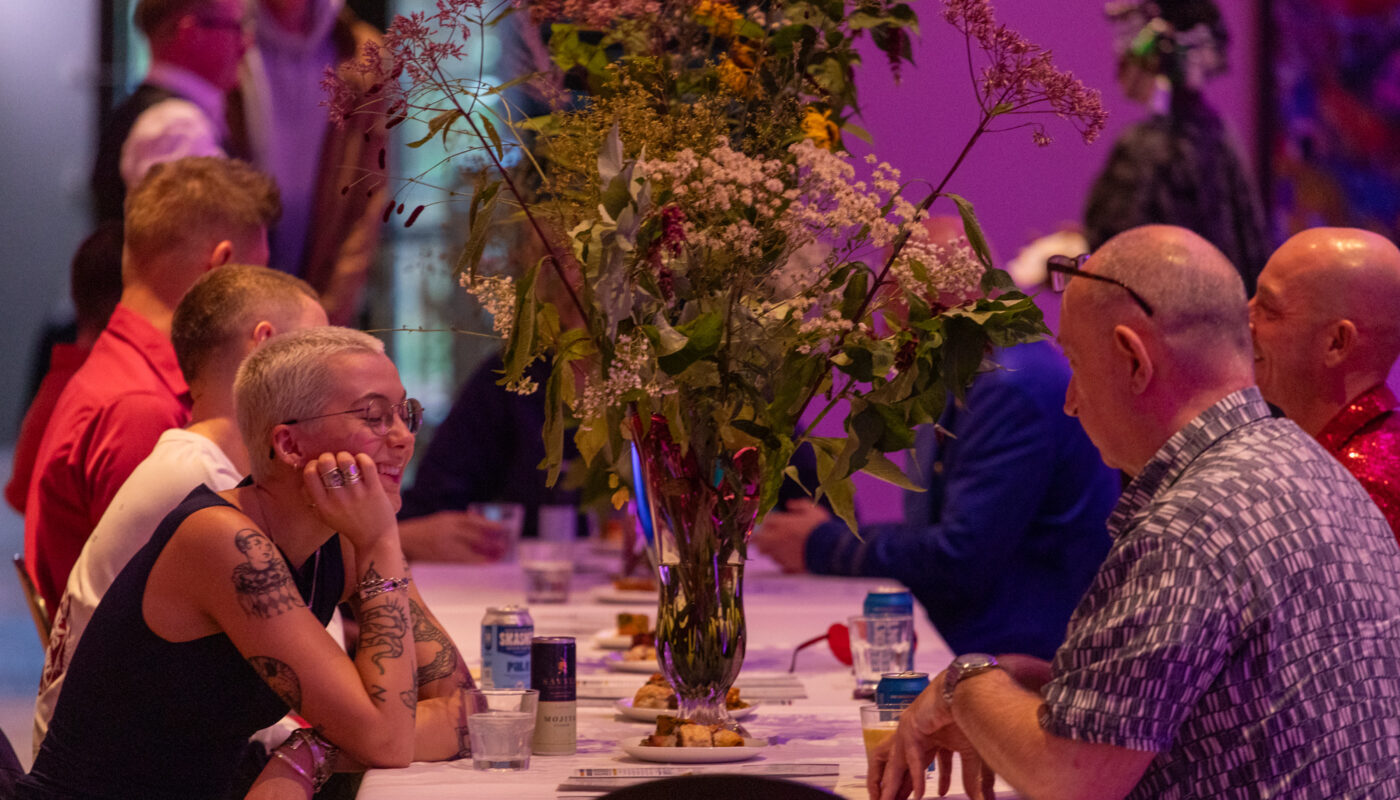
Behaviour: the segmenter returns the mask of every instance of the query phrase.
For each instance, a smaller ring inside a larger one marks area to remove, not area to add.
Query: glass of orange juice
[[[892,707],[873,704],[867,704],[860,707],[863,738],[867,756],[879,745],[894,734],[897,728],[902,707]]]

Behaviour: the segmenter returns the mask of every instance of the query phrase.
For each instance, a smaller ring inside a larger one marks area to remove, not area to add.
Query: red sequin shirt
[[[1318,441],[1358,479],[1387,518],[1393,532],[1400,538],[1400,414],[1397,410],[1397,396],[1383,383],[1356,397],[1326,425],[1317,437]]]

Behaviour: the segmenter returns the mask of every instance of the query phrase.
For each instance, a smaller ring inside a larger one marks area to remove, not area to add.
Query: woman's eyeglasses
[[[423,415],[423,408],[418,400],[411,398],[399,403],[392,404],[382,398],[376,398],[357,408],[285,421],[281,424],[290,425],[337,415],[352,414],[360,415],[368,426],[378,435],[387,435],[392,428],[394,416],[402,421],[410,434],[416,433],[421,426]]]
[[[1051,256],[1046,260],[1052,289],[1057,292],[1063,292],[1071,278],[1080,277],[1112,284],[1124,289],[1149,317],[1153,316],[1153,307],[1134,290],[1119,280],[1109,277],[1082,270],[1082,266],[1089,259],[1089,254],[1083,254],[1076,257],[1057,255]]]

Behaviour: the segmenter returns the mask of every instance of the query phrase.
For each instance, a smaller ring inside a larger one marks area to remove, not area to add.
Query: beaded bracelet
[[[361,601],[365,601],[382,594],[405,589],[410,585],[411,579],[406,576],[401,578],[390,578],[379,580],[366,580],[359,583],[356,587],[356,591]]]

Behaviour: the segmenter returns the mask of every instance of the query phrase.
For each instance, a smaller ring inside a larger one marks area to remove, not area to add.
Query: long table
[[[822,642],[801,652],[795,673],[787,673],[794,647],[859,612],[866,592],[881,581],[783,574],[770,562],[761,558],[748,562],[745,580],[745,604],[748,626],[748,652],[737,684],[743,696],[757,699],[760,707],[742,722],[751,736],[768,739],[768,750],[747,764],[820,764],[837,775],[807,781],[855,800],[865,800],[865,762],[858,707],[863,702],[852,698],[853,675]],[[645,675],[610,672],[604,663],[609,652],[594,645],[595,634],[614,625],[618,611],[642,611],[655,618],[655,604],[620,604],[606,577],[611,557],[587,551],[577,562],[570,602],[563,605],[531,605],[536,635],[571,635],[577,638],[580,696],[578,712],[578,754],[571,756],[533,756],[528,772],[494,773],[473,770],[470,761],[413,764],[406,769],[369,771],[361,784],[359,800],[397,800],[401,798],[470,798],[474,800],[530,800],[590,796],[559,791],[560,784],[578,769],[660,766],[634,760],[621,751],[620,741],[642,739],[654,726],[624,718],[613,705],[618,698],[629,697],[647,680]],[[414,566],[414,579],[428,604],[475,670],[480,664],[480,623],[486,606],[524,602],[523,581],[519,565],[464,566],[421,564]],[[952,654],[921,612],[916,614],[916,669],[932,674],[946,666]],[[999,786],[998,797],[1007,797],[1008,787]]]

